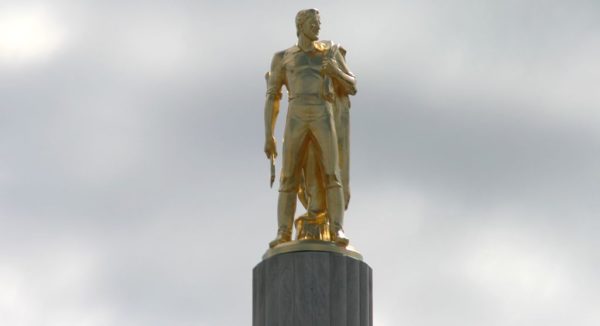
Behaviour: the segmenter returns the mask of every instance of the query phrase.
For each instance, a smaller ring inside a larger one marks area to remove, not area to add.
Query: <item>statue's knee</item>
[[[326,187],[329,188],[341,188],[342,184],[341,186],[340,178],[338,174],[327,174],[325,175]]]
[[[295,177],[281,177],[280,182],[279,192],[297,192],[299,188],[299,184]]]

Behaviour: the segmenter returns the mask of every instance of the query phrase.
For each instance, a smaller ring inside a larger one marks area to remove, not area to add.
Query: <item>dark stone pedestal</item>
[[[253,326],[372,326],[372,270],[365,262],[338,253],[317,251],[300,251],[280,254],[265,259],[253,269]]]

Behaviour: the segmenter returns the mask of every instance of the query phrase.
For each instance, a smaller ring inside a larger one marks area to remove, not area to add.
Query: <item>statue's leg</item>
[[[349,150],[350,114],[348,106],[343,103],[338,99],[334,108],[335,126],[337,137],[339,156],[339,164],[342,186],[343,186],[345,209],[347,209],[349,204],[350,198],[349,173]]]
[[[328,114],[310,123],[310,128],[315,138],[315,149],[317,149],[324,175],[326,194],[327,210],[330,221],[331,234],[336,242],[342,245],[348,245],[348,240],[343,233],[343,224],[345,203],[341,181],[339,165],[339,151],[336,132],[332,113],[331,106],[327,105]]]
[[[294,115],[293,109],[289,108],[284,135],[282,155],[282,168],[281,172],[277,214],[278,216],[278,226],[277,237],[269,243],[271,248],[281,243],[286,242],[291,240],[291,236],[294,217],[297,201],[297,195],[300,177],[300,169],[304,164],[308,131],[308,127],[306,123]]]
[[[305,177],[302,180],[300,188],[304,193],[306,201],[303,203],[307,211],[295,221],[297,235],[297,239],[302,240],[313,239],[329,241],[331,239],[329,227],[329,221],[326,212],[326,202],[324,186],[324,180],[319,157],[318,152],[315,148],[316,144],[314,138],[311,133],[310,137],[312,141],[308,142],[306,162],[303,166],[301,175]]]
[[[304,167],[304,172],[306,184],[306,190],[308,197],[308,203],[307,212],[309,216],[314,217],[325,212],[326,208],[325,201],[324,180],[322,170],[320,164],[320,158],[317,157],[318,154],[315,148],[315,144],[314,141],[309,144],[306,163]]]
[[[269,243],[270,247],[273,247],[281,243],[287,242],[291,240],[292,230],[293,217],[296,209],[296,192],[279,192],[278,205],[278,229],[276,238]]]

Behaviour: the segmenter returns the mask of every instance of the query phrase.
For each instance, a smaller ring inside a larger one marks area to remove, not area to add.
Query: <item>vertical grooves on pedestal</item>
[[[360,290],[360,298],[362,299],[360,303],[360,326],[369,326],[370,311],[369,310],[370,303],[369,292],[370,294],[369,287],[369,268],[363,263],[360,267],[360,282],[359,286]]]
[[[266,280],[264,272],[265,268],[264,269],[265,264],[261,263],[255,267],[253,275],[254,276],[253,283],[254,291],[253,309],[254,313],[253,318],[253,325],[256,326],[261,325],[265,325],[266,308],[265,303],[266,296],[265,289],[265,280]]]
[[[368,278],[369,288],[368,294],[369,296],[369,322],[368,326],[373,326],[373,276],[373,271],[370,267],[368,268],[369,274]]]
[[[294,261],[293,256],[285,255],[279,260],[280,264],[278,270],[279,283],[278,288],[280,289],[279,298],[279,306],[278,321],[277,325],[292,325],[294,313],[294,304],[292,295],[295,276],[294,271]]]
[[[339,254],[307,251],[278,255],[267,259],[256,266],[253,271],[253,326],[372,326],[372,269],[361,261]]]
[[[358,262],[353,259],[346,259],[347,273],[347,326],[360,326],[359,321],[360,323],[360,291],[359,287],[360,277],[359,273],[360,273]]]
[[[297,309],[296,308],[295,296],[290,295],[290,308],[291,312],[288,318],[287,324],[286,325],[296,326],[297,319],[295,318]],[[297,278],[295,273],[296,267],[296,262],[294,258],[295,257],[290,257],[291,261],[291,264],[292,268],[290,272],[291,276],[290,289],[290,293],[293,293],[294,287],[295,282],[296,284],[296,278]]]
[[[332,317],[329,312],[331,307],[330,296],[331,294],[329,288],[331,283],[330,254],[322,252],[312,256],[313,260],[312,266],[316,267],[314,271],[314,275],[316,279],[314,293],[316,298],[315,303],[316,303],[315,310],[316,310],[314,315],[317,319],[315,323],[316,326],[330,326]]]
[[[312,324],[310,310],[310,306],[307,305],[310,296],[306,293],[311,290],[305,288],[306,284],[310,282],[310,275],[305,273],[307,262],[307,256],[302,252],[300,253],[294,254],[293,272],[295,276],[293,280],[293,290],[292,288],[293,296],[294,316],[293,325],[297,326],[310,325]]]
[[[266,298],[265,318],[264,325],[267,326],[278,326],[279,308],[279,293],[280,291],[278,275],[279,275],[278,271],[279,259],[271,260],[265,265],[265,278],[264,282],[268,284],[265,292]]]
[[[347,307],[347,291],[348,285],[347,272],[348,268],[345,262],[346,257],[341,255],[333,254],[330,257],[330,280],[331,278],[330,287],[330,306],[331,326],[347,326],[347,316],[348,312]]]

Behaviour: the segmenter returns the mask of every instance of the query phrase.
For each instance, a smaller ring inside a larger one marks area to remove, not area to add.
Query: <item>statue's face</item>
[[[310,15],[303,24],[301,29],[302,33],[303,34],[309,39],[313,41],[314,41],[318,40],[318,36],[320,29],[320,19],[319,15]]]

